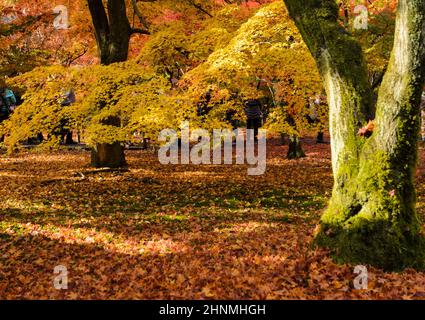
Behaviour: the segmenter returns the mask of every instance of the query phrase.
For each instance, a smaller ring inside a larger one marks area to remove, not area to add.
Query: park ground
[[[368,290],[355,290],[353,285],[355,265],[336,265],[325,250],[310,248],[313,231],[330,195],[332,184],[329,144],[315,144],[312,139],[306,139],[304,147],[308,157],[295,161],[285,160],[287,147],[272,143],[268,146],[267,172],[261,176],[247,176],[246,165],[163,166],[152,151],[128,151],[129,171],[96,171],[88,167],[89,155],[86,151],[62,151],[51,154],[29,152],[0,159],[0,299],[425,299],[425,273],[409,269],[399,273],[387,273],[368,266]],[[419,166],[417,171],[418,213],[425,220],[425,151],[421,146]],[[66,266],[68,273],[68,290],[58,290],[53,286],[54,268],[59,265]]]

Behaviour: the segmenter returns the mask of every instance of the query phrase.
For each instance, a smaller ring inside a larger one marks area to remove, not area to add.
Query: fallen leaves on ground
[[[147,151],[128,151],[129,171],[94,171],[86,166],[89,155],[81,151],[69,151],[52,154],[27,154],[0,159],[0,299],[368,299],[425,299],[425,278],[423,273],[409,269],[399,273],[388,273],[369,267],[368,290],[353,289],[354,265],[336,265],[325,250],[311,248],[313,234],[332,187],[332,180],[329,145],[315,144],[308,140],[304,147],[308,157],[294,162],[284,159],[288,147],[274,144],[268,146],[267,172],[262,176],[246,176],[246,166],[195,165],[161,166],[154,153]],[[418,209],[422,217],[425,212],[425,151],[420,149],[421,163],[417,173]],[[58,290],[53,287],[54,269],[58,264],[67,267],[69,280],[67,290]]]

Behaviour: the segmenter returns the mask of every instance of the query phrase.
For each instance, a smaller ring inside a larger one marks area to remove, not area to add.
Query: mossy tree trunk
[[[401,269],[408,266],[422,267],[424,254],[423,241],[420,235],[420,224],[415,209],[415,193],[413,179],[417,155],[417,136],[420,124],[420,99],[425,73],[425,4],[423,0],[399,0],[394,45],[389,65],[380,89],[376,107],[373,103],[372,90],[367,78],[367,70],[360,46],[338,22],[338,6],[334,0],[285,0],[288,10],[316,61],[325,84],[328,97],[334,186],[331,200],[321,220],[321,225],[316,237],[316,243],[332,250],[339,261],[370,264],[387,269]],[[373,120],[375,129],[371,136],[359,135],[359,129],[365,126],[369,120]]]
[[[148,30],[132,29],[127,16],[125,0],[108,0],[106,3],[107,7],[106,11],[102,0],[88,0],[88,4],[91,15],[94,28],[101,64],[106,65],[113,63],[126,61],[128,57],[129,44],[130,38],[133,33],[149,34]],[[108,167],[115,168],[122,167],[126,165],[123,146],[118,142],[114,142],[110,144],[98,144],[93,148],[91,162],[94,167]],[[119,118],[115,117],[111,117],[102,124],[109,125],[120,126]]]

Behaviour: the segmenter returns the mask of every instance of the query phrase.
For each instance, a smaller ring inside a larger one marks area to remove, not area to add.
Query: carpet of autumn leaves
[[[63,151],[52,154],[28,153],[0,160],[0,299],[368,299],[425,299],[425,274],[412,270],[396,273],[388,273],[369,267],[369,290],[353,289],[354,265],[336,265],[325,251],[311,248],[312,233],[330,194],[332,179],[329,145],[313,143],[311,139],[306,139],[305,150],[308,157],[295,161],[285,160],[287,147],[269,143],[266,175],[256,177],[246,175],[246,166],[201,166],[189,165],[161,166],[152,151],[128,151],[129,171],[97,172],[88,167],[89,153],[82,151]],[[421,146],[420,165],[417,173],[418,209],[421,216],[425,216],[425,151]],[[54,269],[58,265],[66,266],[69,273],[69,290],[56,290],[53,285]]]

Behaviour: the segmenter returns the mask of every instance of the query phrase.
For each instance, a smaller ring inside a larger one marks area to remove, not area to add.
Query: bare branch
[[[130,32],[132,34],[141,34],[150,35],[150,32],[148,30],[137,28],[132,28]]]
[[[137,5],[138,0],[131,0],[131,3],[135,14],[138,18],[140,22],[145,29],[149,29],[149,27],[140,10]],[[157,0],[150,0],[152,1],[147,1],[149,2],[153,2]],[[146,2],[145,0],[144,2]]]

